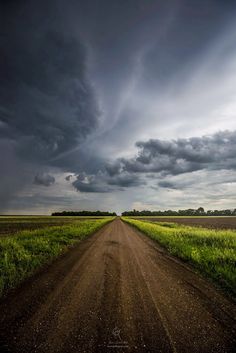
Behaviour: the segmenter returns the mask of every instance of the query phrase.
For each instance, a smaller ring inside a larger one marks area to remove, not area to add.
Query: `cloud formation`
[[[51,159],[57,158],[62,154],[78,146],[88,134],[96,128],[99,114],[95,94],[87,74],[87,56],[86,49],[78,34],[62,28],[59,18],[53,19],[53,12],[38,3],[33,10],[32,4],[28,1],[25,5],[19,6],[16,11],[10,14],[11,22],[10,29],[8,21],[3,21],[0,42],[1,58],[0,73],[1,77],[0,88],[0,136],[16,141],[17,151],[22,159],[42,163],[50,164]],[[48,10],[48,21],[44,16],[44,10]]]
[[[89,175],[85,173],[80,173],[82,174],[77,175],[76,180],[73,181],[72,184],[77,191],[91,193],[105,193],[114,191],[118,190],[123,191],[127,188],[145,185],[145,181],[137,175],[123,172],[118,175],[114,175],[112,176],[108,174],[106,170],[99,170],[97,174]]]
[[[39,173],[41,174],[37,174],[34,179],[34,184],[38,185],[42,185],[47,187],[50,186],[55,183],[55,179],[52,175],[44,173]]]
[[[157,139],[152,139],[146,142],[142,141],[135,143],[139,150],[138,156],[131,158],[120,158],[113,163],[107,166],[108,173],[113,176],[122,174],[122,172],[135,173],[158,173],[163,176],[166,175],[177,175],[205,169],[206,170],[236,170],[236,131],[223,131],[210,136],[196,137],[185,139],[180,139],[168,141]]]
[[[0,196],[3,201],[1,205],[4,209],[6,203],[23,187],[29,185],[36,170],[52,169],[58,166],[63,170],[71,171],[75,162],[75,158],[66,164],[65,159],[61,162],[60,158],[78,148],[85,141],[87,136],[97,128],[99,116],[99,111],[95,93],[88,75],[87,63],[88,61],[87,48],[77,31],[72,31],[69,22],[69,18],[61,12],[59,2],[51,1],[46,4],[29,0],[22,2],[1,4],[0,14],[0,49],[1,53],[0,64],[0,142],[6,146],[5,150],[8,157],[3,158],[2,168],[4,175],[4,187],[0,187]],[[41,179],[36,176],[35,181],[39,184]]]
[[[85,49],[78,39],[72,36],[51,30],[41,31],[28,38],[24,30],[17,29],[15,33],[10,34],[15,38],[9,38],[9,45],[4,51],[4,56],[0,68],[1,75],[0,98],[2,133],[7,138],[13,139],[19,143],[18,150],[22,157],[27,160],[31,159],[46,162],[75,147],[94,129],[97,123],[98,113],[92,89],[86,76],[85,59]]]
[[[104,164],[98,172],[93,174],[88,174],[84,172],[77,175],[75,180],[71,181],[75,189],[83,193],[106,193],[116,191],[122,191],[132,187],[149,186],[156,190],[161,188],[175,190],[181,190],[191,186],[192,180],[190,175],[200,171],[216,171],[229,170],[236,171],[236,131],[223,131],[212,135],[200,137],[194,137],[187,139],[180,139],[167,141],[158,139],[146,141],[140,141],[135,144],[140,149],[136,157],[128,158],[119,158]],[[182,176],[187,174],[189,179],[173,180],[167,177]],[[70,175],[65,178],[69,181],[73,178]],[[156,185],[151,184],[153,181],[157,181]]]
[[[0,149],[1,179],[0,188],[1,210],[30,209],[40,199],[40,211],[49,209],[49,199],[57,208],[57,196],[63,210],[63,203],[77,205],[76,200],[83,200],[83,205],[96,208],[101,206],[101,197],[111,208],[115,204],[120,210],[136,203],[149,204],[157,193],[167,204],[178,200],[178,209],[184,201],[183,192],[193,191],[192,178],[199,172],[213,180],[213,174],[235,170],[235,105],[236,83],[234,72],[236,68],[235,21],[236,5],[231,1],[201,0],[197,1],[175,0],[119,0],[76,0],[50,0],[43,2],[25,0],[21,1],[3,1],[0,5]],[[57,182],[53,185],[44,172],[56,177]],[[203,188],[204,194],[210,198],[209,187]],[[39,187],[48,183],[52,184],[50,188]],[[23,203],[22,194],[27,195]],[[222,196],[228,187],[224,186]],[[165,193],[172,194],[169,199]],[[8,209],[7,203],[13,205]]]

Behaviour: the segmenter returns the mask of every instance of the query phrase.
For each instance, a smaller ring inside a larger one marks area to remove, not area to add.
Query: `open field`
[[[148,216],[143,216],[141,217],[132,217],[133,219],[142,220],[147,220],[151,222],[173,222],[186,225],[193,226],[208,228],[217,229],[236,229],[236,217],[231,216],[229,217],[224,217],[220,216],[216,217],[212,216],[193,216],[195,217],[189,216],[190,217],[184,216],[160,216],[152,217],[154,216],[146,217]]]
[[[123,219],[130,224],[136,227],[166,248],[170,253],[192,264],[202,273],[206,275],[228,290],[236,297],[236,231],[228,230],[217,230],[192,227],[166,222],[155,223],[147,221],[143,221],[124,217]]]
[[[188,266],[176,258],[172,257],[154,241],[119,219],[115,219],[90,237],[86,238],[55,261],[49,266],[32,277],[0,302],[0,348],[2,352],[73,353],[83,352],[90,353],[132,352],[171,353],[235,353],[236,311],[235,304],[207,281],[198,275]]]
[[[76,222],[91,219],[95,219],[108,218],[110,217],[88,217],[70,216],[62,217],[54,216],[56,217],[50,216],[0,216],[0,237],[4,235],[15,234],[23,230],[32,230],[37,229],[54,226],[62,226],[67,224],[71,224]]]
[[[69,224],[61,226],[48,227],[43,229],[31,230],[26,230],[19,232],[14,236],[6,236],[0,238],[0,295],[7,291],[10,288],[14,287],[24,279],[30,275],[41,266],[67,249],[67,247],[91,234],[100,228],[112,219],[89,220],[79,221]]]

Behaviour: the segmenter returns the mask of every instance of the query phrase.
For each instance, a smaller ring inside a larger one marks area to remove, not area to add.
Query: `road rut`
[[[120,352],[229,353],[234,352],[236,329],[235,325],[236,309],[234,303],[225,297],[209,283],[176,258],[169,256],[166,252],[150,239],[120,220],[116,219],[82,242],[7,296],[0,304],[0,323],[1,327],[0,340],[1,352],[21,352],[64,353]]]

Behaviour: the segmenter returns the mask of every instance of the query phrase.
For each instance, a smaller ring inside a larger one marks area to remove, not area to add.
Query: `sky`
[[[223,0],[49,0],[45,2],[30,0],[0,0],[0,214],[49,214],[54,211],[71,210],[107,210],[119,212],[132,209],[146,209],[155,210],[195,208],[216,209],[236,208],[236,22],[236,1]]]

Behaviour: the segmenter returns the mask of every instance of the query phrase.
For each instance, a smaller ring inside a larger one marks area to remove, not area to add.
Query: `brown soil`
[[[1,328],[0,339],[2,352],[35,352],[50,353],[61,352],[70,353],[111,352],[216,353],[234,352],[235,343],[235,324],[236,308],[233,302],[226,298],[209,283],[197,275],[189,268],[178,260],[170,256],[151,240],[117,218],[98,232],[81,243],[6,297],[0,304],[0,322]]]
[[[157,217],[153,218],[141,217],[135,218],[134,216],[133,218],[141,220],[145,220],[153,222],[170,222],[182,224],[190,226],[198,226],[207,228],[220,229],[236,229],[236,217],[220,217],[198,218],[183,218],[173,217],[167,218]]]

